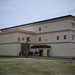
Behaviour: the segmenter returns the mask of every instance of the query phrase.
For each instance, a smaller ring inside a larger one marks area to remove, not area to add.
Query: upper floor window
[[[41,31],[41,27],[39,27],[39,31]]]
[[[47,39],[46,40],[47,42]]]
[[[66,35],[64,35],[64,39],[66,39]]]
[[[59,40],[59,36],[57,36],[57,40]]]
[[[39,38],[39,41],[41,41],[41,38]]]
[[[18,37],[18,41],[20,41],[20,37]]]
[[[72,33],[72,40],[74,40],[74,35]]]
[[[22,38],[22,41],[24,41],[24,38]]]
[[[72,22],[71,25],[72,23],[72,28],[74,28],[75,27],[75,23]]]

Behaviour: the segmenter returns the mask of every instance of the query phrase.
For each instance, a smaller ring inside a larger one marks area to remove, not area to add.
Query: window
[[[59,40],[59,36],[57,36],[57,40]]]
[[[72,24],[72,29],[74,27],[73,24],[74,23],[70,23]]]
[[[64,35],[64,39],[66,39],[66,35]]]
[[[18,41],[20,41],[20,37],[18,37]]]
[[[47,39],[46,40],[47,42]]]
[[[41,41],[41,38],[39,38],[39,41]]]
[[[74,35],[72,33],[72,40],[74,40]]]
[[[70,23],[72,24],[72,28],[75,27],[75,23]]]
[[[24,41],[24,38],[22,38],[22,41]]]
[[[46,27],[47,29],[47,26]]]
[[[39,31],[41,31],[41,27],[39,27]]]
[[[74,27],[72,24],[72,29]]]

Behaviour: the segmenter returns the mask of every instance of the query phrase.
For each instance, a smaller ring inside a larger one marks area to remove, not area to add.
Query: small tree
[[[30,42],[30,37],[27,37],[26,41],[27,43]]]
[[[19,56],[22,56],[22,51],[20,51],[19,54]]]
[[[29,51],[29,47],[28,49],[29,45],[28,42],[30,42],[30,37],[27,37],[26,42],[26,56],[28,56]]]

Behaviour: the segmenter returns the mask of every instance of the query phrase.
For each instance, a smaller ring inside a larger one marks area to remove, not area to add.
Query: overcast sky
[[[0,0],[0,29],[10,27],[19,25],[29,23],[38,21],[42,20],[49,19],[57,17],[66,15],[70,15],[70,14],[75,16],[75,0]]]

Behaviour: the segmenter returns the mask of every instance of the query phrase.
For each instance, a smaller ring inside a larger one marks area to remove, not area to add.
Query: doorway
[[[49,57],[49,50],[47,50],[47,57]]]
[[[21,49],[22,55],[29,55],[30,49],[30,44],[22,43],[21,44]]]
[[[39,56],[43,56],[43,50],[39,50]]]

